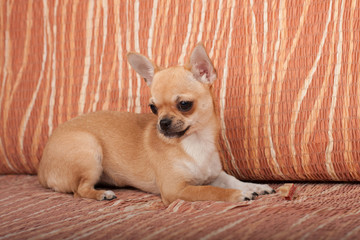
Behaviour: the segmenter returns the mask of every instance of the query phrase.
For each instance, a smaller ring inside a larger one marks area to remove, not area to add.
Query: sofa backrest
[[[199,41],[203,42],[217,70],[218,76],[214,86],[214,93],[221,121],[221,148],[224,169],[242,179],[251,180],[360,180],[360,54],[360,1],[241,1],[229,0],[197,1],[193,0],[177,1],[146,0],[138,1],[15,1],[0,1],[0,174],[20,173],[35,174],[37,166],[47,139],[53,130],[61,123],[80,114],[104,109],[120,111],[149,112],[148,105],[149,92],[146,85],[129,66],[126,60],[126,53],[131,50],[147,55],[158,65],[169,66],[185,63],[190,51]]]

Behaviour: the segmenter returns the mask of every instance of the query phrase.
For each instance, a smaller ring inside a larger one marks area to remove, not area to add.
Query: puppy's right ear
[[[132,52],[131,52],[127,54],[127,59],[129,63],[136,72],[142,77],[143,77],[148,86],[150,86],[153,80],[153,79],[155,72],[156,67],[153,64],[148,58],[140,54]]]
[[[204,47],[200,42],[193,50],[190,57],[190,69],[196,79],[206,84],[212,84],[217,77],[216,71]]]

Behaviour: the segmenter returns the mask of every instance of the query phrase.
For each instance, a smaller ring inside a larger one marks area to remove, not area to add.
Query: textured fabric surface
[[[184,63],[191,50],[199,40],[203,42],[218,72],[214,93],[221,121],[221,141],[224,168],[241,179],[334,180],[360,180],[360,85],[359,80],[360,22],[360,0],[337,0],[315,1],[308,0],[246,1],[224,0],[198,1],[194,0],[174,1],[159,0],[115,1],[22,1],[0,1],[0,173],[35,173],[46,140],[57,125],[80,114],[103,109],[138,112],[149,112],[148,105],[149,92],[144,82],[130,68],[126,61],[126,52],[132,50],[148,56],[157,64],[165,67]]]
[[[358,239],[360,232],[360,204],[358,198],[360,194],[360,186],[356,184],[297,184],[300,195],[295,201],[286,201],[277,194],[260,197],[256,200],[239,204],[219,202],[193,202],[177,201],[165,208],[159,197],[134,190],[124,189],[114,190],[118,198],[112,201],[99,201],[74,198],[69,194],[56,193],[43,188],[38,184],[35,176],[0,176],[0,239],[140,239]]]

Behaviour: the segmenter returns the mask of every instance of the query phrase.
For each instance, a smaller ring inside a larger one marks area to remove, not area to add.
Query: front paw
[[[251,192],[246,192],[238,190],[237,190],[235,194],[233,194],[232,198],[231,196],[230,202],[240,202],[254,200],[256,196]]]
[[[268,185],[266,184],[251,184],[249,191],[252,191],[252,193],[255,197],[259,195],[265,195],[275,193],[276,191]]]

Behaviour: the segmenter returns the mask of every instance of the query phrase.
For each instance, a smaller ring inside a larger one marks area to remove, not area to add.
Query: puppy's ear
[[[194,76],[197,80],[207,84],[212,84],[217,77],[216,71],[213,66],[212,62],[208,56],[204,47],[200,42],[193,50],[190,57],[189,66],[188,66]]]
[[[129,63],[136,72],[142,77],[143,77],[148,86],[150,86],[153,80],[154,75],[157,68],[148,58],[140,54],[131,52],[127,54],[127,59]]]

